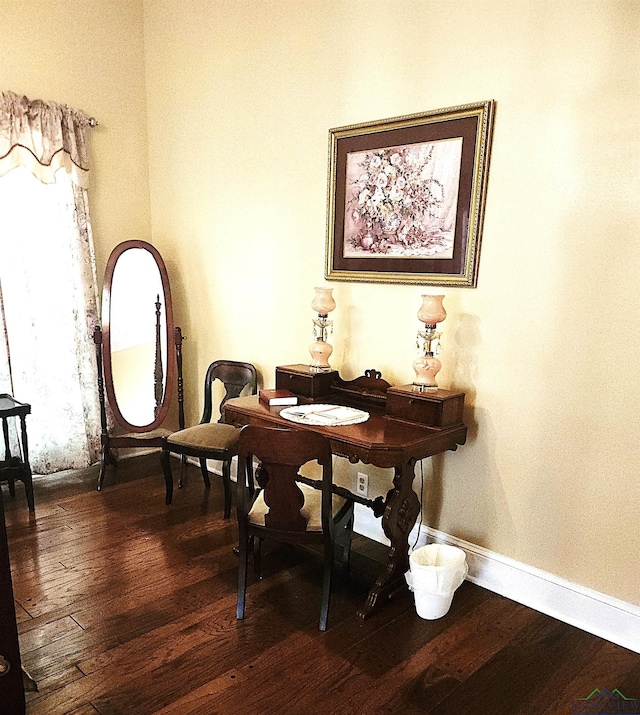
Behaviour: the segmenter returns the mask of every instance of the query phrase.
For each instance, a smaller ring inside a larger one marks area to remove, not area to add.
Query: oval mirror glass
[[[115,248],[108,262],[103,291],[103,327],[105,343],[104,359],[105,387],[115,420],[126,429],[138,432],[149,431],[161,424],[168,410],[167,385],[171,383],[173,360],[169,359],[169,347],[173,330],[172,310],[168,279],[164,263],[154,247],[142,241],[126,241]]]

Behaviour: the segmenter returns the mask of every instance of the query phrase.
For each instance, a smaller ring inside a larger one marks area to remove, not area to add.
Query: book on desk
[[[298,405],[298,396],[286,389],[279,388],[277,389],[261,389],[259,392],[259,400],[268,406],[283,406]]]

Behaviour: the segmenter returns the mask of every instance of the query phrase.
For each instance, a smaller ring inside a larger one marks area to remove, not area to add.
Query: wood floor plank
[[[640,700],[640,661],[637,654],[608,642],[593,637],[587,646],[573,653],[568,669],[570,677],[565,678],[564,682],[557,682],[555,688],[550,686],[543,712],[552,713],[566,711],[574,700],[587,697],[595,688],[613,690],[617,688],[626,696]],[[537,704],[533,702],[522,708],[522,712],[537,715],[533,707]],[[566,673],[564,668],[559,671],[560,677]]]
[[[77,709],[73,711],[70,715],[95,715],[99,712],[90,704],[86,704]]]
[[[122,713],[128,706],[139,715],[149,715],[162,707],[172,693],[176,693],[176,684],[172,679],[196,689],[210,680],[228,672],[230,663],[237,659],[243,660],[254,654],[256,649],[266,648],[281,640],[285,636],[296,630],[296,624],[280,622],[275,628],[272,619],[261,617],[245,623],[243,628],[239,628],[232,609],[234,600],[230,598],[223,617],[217,617],[205,632],[208,637],[206,642],[191,649],[164,663],[148,673],[145,679],[145,688],[141,691],[139,681],[129,681],[123,686],[114,688],[93,701],[98,710],[104,715]]]
[[[537,614],[529,609],[518,607],[505,599],[488,598],[466,613],[451,613],[437,622],[444,626],[448,619],[455,620],[410,655],[404,654],[400,657],[395,653],[389,660],[395,664],[386,674],[387,694],[382,696],[378,692],[371,696],[366,692],[354,694],[348,701],[348,712],[369,712],[379,708],[386,712],[402,712],[417,709],[427,712],[439,703],[531,624]],[[376,650],[374,643],[369,640],[362,643],[359,647]],[[430,630],[428,622],[421,627],[428,635]],[[376,635],[384,637],[386,628]]]
[[[121,598],[115,601],[116,610],[110,611],[111,604],[104,604],[104,618],[98,606],[93,616],[87,614],[87,608],[78,617],[78,623],[86,623],[88,626],[70,635],[62,641],[53,641],[31,653],[29,658],[34,677],[44,671],[50,671],[56,667],[63,668],[89,659],[99,648],[101,653],[121,644],[124,639],[129,640],[165,625],[180,617],[186,608],[193,608],[196,601],[205,605],[210,604],[220,597],[220,579],[212,577],[208,574],[201,574],[207,577],[198,580],[186,587],[178,588],[174,582],[165,579],[165,586],[173,583],[173,588],[168,595],[162,595],[162,591],[152,599],[142,602],[136,599],[132,607],[126,607],[131,602]],[[146,594],[153,594],[153,589],[149,588]]]
[[[20,641],[21,653],[25,654],[49,644],[57,640],[67,637],[72,633],[82,631],[81,626],[69,616],[45,622],[39,628],[35,628],[21,634]]]
[[[474,707],[480,702],[493,715],[512,715],[536,700],[542,687],[556,672],[559,663],[565,664],[592,639],[591,635],[560,623],[542,614],[536,614],[529,628],[503,648],[465,681],[464,686],[459,688],[429,712],[433,715],[447,715],[454,711],[464,712]]]
[[[514,711],[519,715],[536,715],[544,713],[568,712],[574,700],[585,697],[594,690],[594,686],[585,691],[577,689],[576,676],[589,666],[594,659],[598,661],[601,656],[599,652],[603,645],[596,637],[586,638],[584,634],[578,633],[579,645],[573,648],[571,655],[561,670],[552,672],[538,682],[534,693]],[[608,675],[607,680],[615,677],[612,670]],[[617,685],[611,687],[612,691]]]
[[[27,692],[26,697],[27,703],[30,703],[41,698],[47,694],[61,689],[70,684],[84,677],[84,675],[75,665],[62,670],[56,670],[55,672],[47,673],[44,677],[40,677],[37,681],[38,690]],[[28,711],[32,712],[29,706]]]
[[[5,499],[10,550],[23,662],[38,682],[39,691],[27,693],[28,715],[261,715],[416,713],[456,715],[478,712],[489,715],[558,715],[568,712],[573,699],[587,696],[595,687],[619,688],[629,697],[640,697],[640,656],[465,582],[457,591],[449,614],[433,622],[417,617],[410,592],[399,592],[381,611],[362,623],[355,614],[386,560],[386,548],[359,536],[354,539],[351,575],[336,573],[327,632],[318,631],[322,562],[317,554],[280,546],[264,548],[262,581],[250,574],[244,622],[235,619],[237,569],[235,520],[222,519],[223,497],[220,479],[205,490],[198,468],[188,465],[185,489],[176,490],[172,506],[164,505],[164,483],[157,453],[121,462],[117,471],[109,469],[103,492],[95,492],[96,468],[35,478],[36,514],[30,515],[22,499]]]
[[[409,619],[413,627],[422,628],[424,640],[430,640],[445,627],[442,622],[416,623],[415,613],[408,613],[404,604],[400,616],[384,623],[373,618],[362,624],[354,616],[322,634],[318,634],[314,647],[277,654],[275,660],[252,659],[249,664],[252,669],[252,676],[262,683],[258,693],[248,695],[229,690],[219,703],[221,711],[233,712],[244,705],[251,711],[264,712],[265,704],[277,696],[278,692],[285,690],[291,694],[291,702],[300,707],[299,712],[307,712],[312,703],[308,702],[307,685],[309,673],[313,674],[314,685],[324,693],[323,706],[335,706],[339,712],[353,690],[366,693],[372,691],[369,679],[373,674],[377,678],[391,670],[385,645],[394,646],[407,635],[402,623]],[[345,632],[346,623],[353,624],[358,623],[364,634],[356,640],[338,637]],[[469,591],[481,597],[477,601],[472,597],[459,600],[470,608],[484,597],[480,590],[472,586]],[[400,639],[384,631],[402,632]],[[389,606],[389,618],[394,614],[392,602]],[[289,712],[285,706],[284,712]]]
[[[92,649],[104,648],[101,654],[84,662],[80,660],[77,667],[96,677],[88,677],[42,699],[34,712],[57,712],[66,705],[90,699],[103,711],[118,711],[119,703],[135,708],[135,713],[147,712],[162,695],[162,688],[176,689],[170,678],[160,678],[161,686],[156,685],[156,671],[163,671],[167,663],[174,664],[187,651],[199,651],[200,646],[211,647],[212,640],[219,635],[220,623],[227,620],[234,613],[235,597],[234,584],[226,582],[226,597],[221,597],[219,579],[210,579],[197,600],[201,605],[200,611],[193,611],[193,598],[182,599],[181,594],[174,598],[176,610],[167,615],[166,610],[171,604],[149,604],[127,615],[127,622],[112,633],[99,629],[88,639],[67,641],[64,653],[59,648],[47,655],[58,663],[82,657],[88,647]],[[255,585],[254,592],[277,587],[278,578]],[[193,687],[195,675],[192,671],[183,681],[187,687]],[[183,620],[175,620],[184,609],[185,602],[191,605]],[[227,653],[219,644],[216,655],[226,661]],[[126,632],[127,641],[122,644],[115,641]],[[209,654],[206,667],[211,669],[214,658]],[[159,619],[150,626],[148,622],[151,617]],[[147,691],[153,689],[153,697]],[[165,620],[169,626],[163,628]]]

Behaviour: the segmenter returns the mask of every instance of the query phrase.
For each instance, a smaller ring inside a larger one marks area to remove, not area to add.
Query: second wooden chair
[[[198,458],[205,486],[210,486],[207,464],[208,459],[221,461],[224,492],[224,518],[229,518],[231,507],[231,481],[230,477],[231,463],[236,451],[236,443],[240,434],[240,429],[222,422],[224,405],[228,399],[238,397],[244,390],[256,395],[257,390],[257,372],[253,364],[226,360],[217,360],[210,365],[205,376],[204,391],[204,408],[201,420],[198,425],[173,433],[167,437],[163,445],[161,459],[166,485],[166,503],[171,504],[173,491],[173,480],[170,462],[170,453]],[[217,379],[224,384],[225,393],[220,403],[220,421],[211,424],[213,409],[212,386]]]

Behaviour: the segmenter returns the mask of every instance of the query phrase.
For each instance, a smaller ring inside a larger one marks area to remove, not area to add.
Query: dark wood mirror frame
[[[117,466],[117,460],[112,450],[121,447],[162,447],[165,438],[175,430],[161,427],[169,415],[172,397],[177,391],[178,409],[178,429],[184,429],[184,405],[182,371],[182,333],[180,328],[173,325],[173,310],[168,275],[164,262],[156,248],[143,240],[129,240],[119,244],[113,249],[106,266],[102,300],[102,327],[95,325],[93,337],[95,343],[98,372],[98,387],[101,417],[101,465],[97,488],[99,492],[102,488],[107,464]],[[125,418],[119,406],[113,383],[111,332],[111,313],[113,278],[117,262],[124,253],[131,249],[143,249],[151,254],[159,271],[163,292],[166,338],[166,372],[162,399],[155,412],[155,419],[147,425],[134,425]],[[126,433],[122,434],[109,434],[106,407],[107,401],[116,424]],[[170,356],[170,346],[173,342],[175,349],[175,361]]]
[[[168,276],[164,262],[159,253],[152,245],[140,240],[130,240],[117,245],[113,250],[108,260],[103,287],[102,301],[103,360],[106,395],[114,417],[117,423],[127,431],[144,433],[152,431],[160,426],[166,418],[169,408],[168,391],[166,387],[174,384],[176,366],[173,360],[168,359],[168,348],[171,343],[173,330],[173,311]],[[119,260],[130,249],[140,249],[148,251],[154,259],[159,272],[162,284],[166,327],[167,358],[165,387],[162,401],[153,422],[142,426],[131,424],[122,413],[115,391],[112,366],[111,315],[112,310],[111,303],[112,290],[114,273]]]

